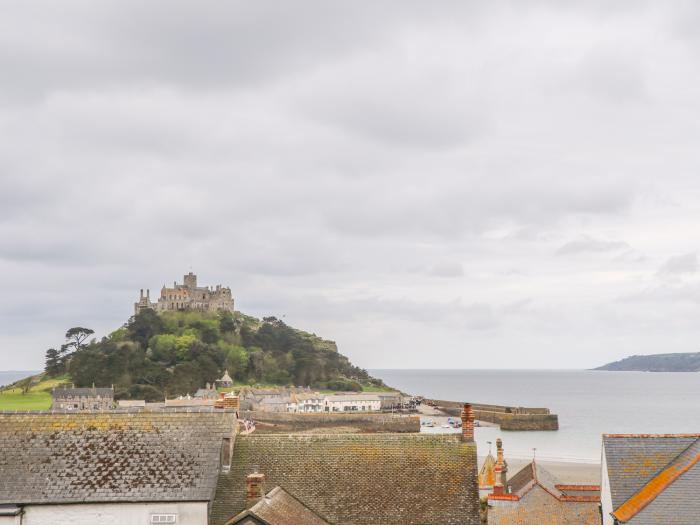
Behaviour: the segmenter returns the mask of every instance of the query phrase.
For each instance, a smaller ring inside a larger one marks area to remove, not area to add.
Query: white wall
[[[614,521],[611,515],[613,510],[609,479],[604,444],[602,447],[601,474],[601,504],[603,520],[603,525],[613,525]]]
[[[20,517],[19,515],[17,516],[0,516],[0,525],[20,525]]]
[[[29,505],[24,507],[25,514],[22,521],[22,525],[151,525],[151,514],[177,514],[177,525],[207,525],[207,502],[197,503],[128,503],[53,505]],[[0,525],[7,525],[1,521]]]

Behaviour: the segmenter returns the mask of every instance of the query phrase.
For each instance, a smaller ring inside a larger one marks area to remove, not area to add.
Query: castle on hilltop
[[[183,279],[183,284],[174,283],[172,288],[163,286],[160,296],[154,304],[150,299],[150,290],[146,289],[146,295],[141,288],[139,301],[134,304],[135,315],[147,307],[158,312],[168,311],[191,310],[215,312],[221,310],[234,312],[234,302],[230,288],[219,285],[212,287],[197,287],[197,276],[190,271]]]

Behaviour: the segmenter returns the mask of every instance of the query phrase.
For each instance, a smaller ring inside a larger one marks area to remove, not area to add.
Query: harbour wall
[[[518,407],[472,403],[474,415],[477,420],[498,424],[503,431],[529,431],[558,430],[558,415],[550,413],[550,409],[544,408]],[[440,409],[449,415],[459,418],[464,403],[460,402],[443,400],[425,400],[433,403]]]
[[[240,418],[256,421],[256,433],[265,432],[271,433],[302,432],[317,429],[326,429],[330,432],[339,431],[370,433],[403,433],[420,431],[420,416],[401,416],[378,413],[307,413],[286,413],[244,410],[240,412]]]

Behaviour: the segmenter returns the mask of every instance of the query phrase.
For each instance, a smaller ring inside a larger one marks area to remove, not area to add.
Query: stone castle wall
[[[151,302],[149,289],[144,297],[142,289],[139,301],[135,303],[135,314],[146,308],[150,308],[159,312],[171,311],[188,310],[215,312],[221,310],[234,312],[234,302],[230,288],[219,285],[215,287],[197,287],[197,276],[191,272],[183,277],[183,284],[173,283],[173,287],[162,287],[159,299],[155,302]]]

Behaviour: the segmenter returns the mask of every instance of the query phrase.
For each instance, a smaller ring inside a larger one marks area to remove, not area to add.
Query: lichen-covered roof
[[[700,491],[700,436],[694,435],[640,435],[634,436],[606,435],[603,440],[614,510],[613,514],[619,522],[637,525],[689,525],[697,523],[700,512],[700,502],[696,496]],[[646,457],[646,463],[636,470],[640,473],[635,477],[634,461],[644,461]]]
[[[245,509],[245,478],[255,467],[266,476],[266,487],[281,486],[306,506],[334,525],[432,525],[478,525],[479,509],[475,443],[462,441],[455,435],[416,434],[274,434],[238,436],[234,449],[231,470],[221,475],[212,511],[211,525],[222,525],[229,517]]]
[[[595,502],[570,502],[560,501],[541,486],[537,485],[530,490],[518,502],[506,502],[488,508],[488,525],[600,525],[600,519],[599,504]]]
[[[241,523],[245,523],[245,519],[251,516],[257,518],[267,525],[330,525],[326,521],[284,490],[279,486],[274,488],[269,492],[257,503],[247,510],[228,521],[226,525],[237,525]]]
[[[223,438],[233,436],[236,415],[230,412],[171,412],[50,413],[0,414],[0,504],[56,503],[133,501],[204,501],[212,499],[218,476]]]
[[[643,487],[650,480],[687,448],[697,441],[700,436],[694,435],[603,435],[603,443],[612,499],[613,508],[617,509]]]

